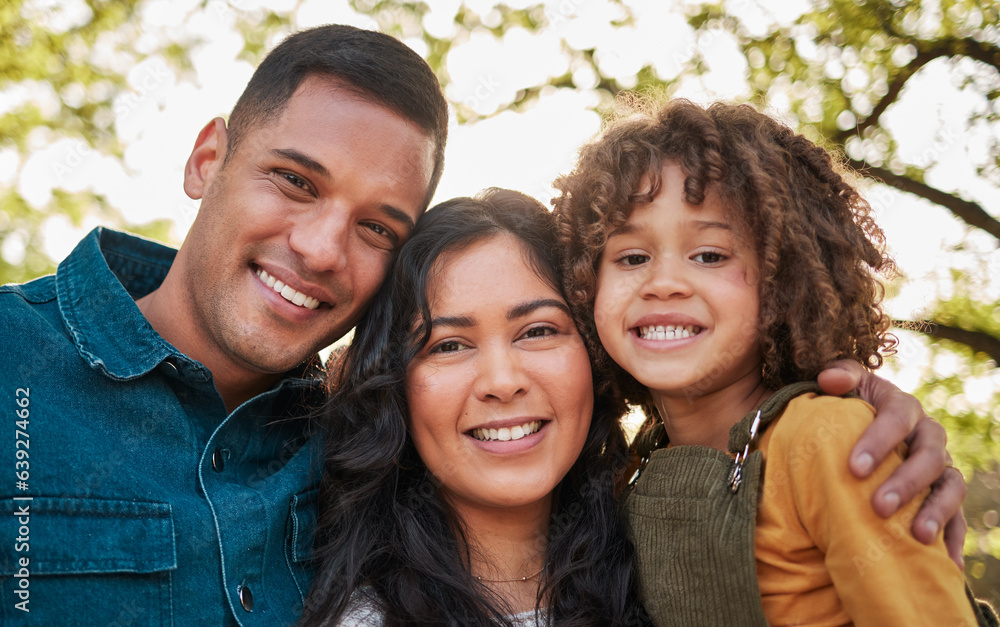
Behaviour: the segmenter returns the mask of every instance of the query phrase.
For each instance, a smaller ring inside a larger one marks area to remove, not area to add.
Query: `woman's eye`
[[[725,260],[727,258],[722,254],[717,252],[713,252],[705,252],[695,255],[693,259],[699,263],[710,264],[715,264]]]
[[[538,327],[533,327],[529,329],[524,333],[524,337],[528,338],[541,337],[555,334],[557,332],[554,328],[546,326],[540,326]]]
[[[445,353],[458,352],[466,347],[457,341],[446,341],[435,346],[431,351],[431,353]]]

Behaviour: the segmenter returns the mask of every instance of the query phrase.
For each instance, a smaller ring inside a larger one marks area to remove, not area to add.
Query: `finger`
[[[862,375],[865,371],[857,361],[844,359],[836,361],[829,367],[818,374],[817,381],[821,389],[827,394],[841,396],[853,391],[858,387]]]
[[[956,515],[951,518],[945,526],[944,539],[948,553],[951,558],[958,566],[960,570],[964,570],[964,547],[967,530],[967,524],[961,509]]]
[[[914,426],[926,416],[919,402],[913,397],[900,391],[898,387],[866,370],[854,360],[838,360],[817,378],[824,392],[835,394],[853,390],[876,408],[876,417],[872,425],[864,432],[852,451],[849,463],[850,471],[859,478],[864,478],[893,450],[909,436]]]
[[[920,436],[916,433],[916,427],[923,422],[934,424],[925,414],[921,405],[914,397],[901,391],[894,385],[867,372],[858,387],[860,395],[875,407],[876,415],[872,424],[865,431],[852,451],[850,462],[851,471],[859,478],[864,478],[901,443],[920,440]],[[940,454],[944,447],[942,438],[937,452]]]
[[[926,419],[918,424],[914,431],[909,454],[903,462],[883,484],[878,488],[873,496],[872,505],[877,514],[883,517],[887,517],[894,513],[901,505],[909,502],[919,493],[931,486],[935,481],[939,481],[947,463],[947,453],[944,448],[946,437],[944,430],[940,425],[930,419]],[[944,518],[933,517],[939,524],[931,535],[935,535],[942,527],[944,522],[955,512],[952,508]],[[945,506],[960,506],[961,497],[955,505],[949,500],[944,501]],[[949,484],[943,484],[942,488],[953,490]]]
[[[937,531],[944,528],[944,539],[949,555],[961,568],[964,564],[962,556],[967,525],[962,512],[962,504],[968,488],[959,470],[949,466],[940,478],[936,481],[930,494],[923,504],[913,522],[912,530],[915,537],[920,541],[926,544],[933,542],[937,535]]]

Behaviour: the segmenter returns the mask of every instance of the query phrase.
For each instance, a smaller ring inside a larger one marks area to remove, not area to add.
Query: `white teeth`
[[[263,283],[281,295],[282,297],[296,305],[312,310],[317,308],[320,302],[318,299],[306,295],[285,284],[279,280],[277,280],[262,269],[257,269],[257,275]]]
[[[492,440],[497,441],[509,441],[518,440],[539,430],[541,426],[541,421],[532,421],[521,425],[508,428],[506,427],[495,429],[480,428],[472,430],[472,436],[479,440],[486,441]]]
[[[647,326],[638,328],[639,337],[651,340],[671,340],[682,339],[694,336],[701,332],[702,328],[694,325],[679,326],[671,325],[658,325],[656,326]]]

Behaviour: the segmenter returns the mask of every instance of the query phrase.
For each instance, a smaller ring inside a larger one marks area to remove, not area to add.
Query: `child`
[[[974,625],[985,618],[967,599],[961,572],[948,557],[940,536],[933,546],[920,545],[908,531],[920,502],[907,504],[888,520],[879,519],[868,504],[874,491],[902,461],[896,456],[863,481],[850,476],[844,459],[874,413],[862,400],[818,396],[812,379],[833,360],[852,357],[873,370],[893,346],[876,276],[894,271],[869,206],[843,178],[825,150],[747,105],[716,104],[706,109],[678,99],[654,113],[623,118],[583,150],[575,171],[560,179],[556,214],[567,251],[567,292],[577,309],[592,312],[583,334],[598,337],[609,357],[610,385],[647,410],[648,420],[637,441],[649,458],[626,504],[637,549],[643,601],[658,625],[883,624]]]

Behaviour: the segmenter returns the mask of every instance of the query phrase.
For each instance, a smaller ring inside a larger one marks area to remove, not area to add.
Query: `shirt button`
[[[168,366],[171,371],[175,374],[179,372],[177,366],[174,364],[172,359],[166,359],[163,363],[167,366]]]
[[[244,585],[240,585],[238,589],[238,593],[241,605],[245,611],[250,612],[253,610],[253,596],[250,588]]]
[[[225,465],[225,460],[228,456],[229,450],[221,448],[216,448],[212,456],[211,461],[212,467],[217,473],[221,473],[224,469]]]

